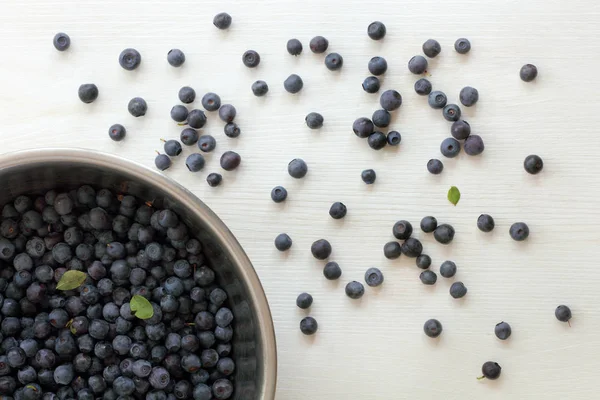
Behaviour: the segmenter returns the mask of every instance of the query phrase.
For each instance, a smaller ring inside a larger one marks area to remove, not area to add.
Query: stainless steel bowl
[[[72,189],[84,184],[112,189],[116,193],[128,193],[155,204],[159,207],[169,207],[177,212],[203,244],[205,253],[219,280],[228,294],[235,317],[235,332],[233,342],[236,367],[234,399],[274,399],[275,393],[277,367],[275,334],[269,307],[261,284],[249,259],[233,235],[223,223],[204,203],[183,187],[159,173],[119,157],[98,152],[79,149],[46,149],[23,151],[0,156],[0,206],[5,204],[21,194],[40,194],[51,188]]]

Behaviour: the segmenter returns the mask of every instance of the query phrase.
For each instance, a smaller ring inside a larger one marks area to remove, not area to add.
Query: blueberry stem
[[[567,321],[569,327],[571,327],[570,321]]]
[[[476,378],[478,379],[476,380],[481,380],[485,379],[485,376],[481,376]]]
[[[184,126],[188,124],[188,123],[186,120],[185,122],[177,123],[178,126]]]

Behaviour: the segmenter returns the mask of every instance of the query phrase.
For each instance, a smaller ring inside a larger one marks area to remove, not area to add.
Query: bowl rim
[[[79,148],[44,148],[42,149],[32,149],[0,154],[0,171],[17,167],[25,167],[30,164],[51,163],[63,163],[74,162],[117,171],[125,175],[131,176],[151,186],[158,186],[171,193],[181,202],[183,207],[192,210],[212,228],[217,238],[231,257],[232,261],[239,266],[240,277],[248,284],[250,297],[259,322],[258,328],[264,341],[262,345],[263,366],[264,370],[262,385],[259,389],[260,398],[270,400],[275,398],[277,378],[277,350],[275,333],[273,321],[267,298],[258,276],[249,258],[234,235],[218,216],[197,196],[174,180],[137,162],[116,155],[95,150]]]

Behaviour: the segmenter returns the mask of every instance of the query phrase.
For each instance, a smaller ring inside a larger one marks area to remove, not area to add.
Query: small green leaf
[[[456,205],[459,201],[461,196],[460,192],[458,188],[454,186],[453,186],[449,189],[447,197],[450,202],[454,205],[456,206]]]
[[[81,286],[85,282],[87,275],[83,272],[75,270],[69,270],[64,273],[57,285],[55,289],[66,291],[75,289]]]
[[[144,297],[140,295],[134,295],[130,301],[130,308],[136,317],[140,319],[148,319],[153,317],[154,311],[152,306],[150,302]]]

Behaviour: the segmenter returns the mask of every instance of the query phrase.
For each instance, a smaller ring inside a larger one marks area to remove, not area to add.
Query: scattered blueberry
[[[230,122],[226,124],[225,123],[224,130],[225,135],[231,138],[235,138],[239,136],[241,134],[241,130],[237,124],[233,122]]]
[[[427,216],[422,219],[420,223],[420,227],[423,232],[428,233],[434,232],[437,227],[437,220],[435,217],[431,216]]]
[[[287,50],[290,55],[296,56],[301,54],[303,49],[302,43],[297,39],[293,38],[295,39],[292,39],[288,40],[286,47]]]
[[[434,236],[435,240],[442,244],[449,244],[453,239],[455,234],[455,230],[451,225],[447,224],[441,224],[437,226],[434,232]]]
[[[289,235],[285,234],[286,233],[281,233],[276,237],[274,242],[277,249],[277,250],[281,251],[285,251],[290,249],[292,245],[292,240]]]
[[[145,115],[147,111],[147,105],[146,101],[142,98],[138,97],[135,97],[130,100],[128,104],[128,110],[131,115],[135,117],[139,117]]]
[[[380,88],[380,81],[377,77],[373,76],[368,76],[370,77],[365,78],[362,84],[362,87],[365,92],[373,94],[378,92]]]
[[[440,146],[440,150],[441,152],[445,157],[452,158],[456,157],[459,153],[461,148],[460,144],[456,139],[452,138],[447,138],[442,141],[442,142]]]
[[[471,45],[469,40],[465,38],[460,38],[455,41],[454,47],[456,51],[460,54],[465,54],[469,52],[471,48]]]
[[[467,86],[462,89],[461,90],[459,96],[460,101],[464,106],[469,107],[473,106],[474,105],[478,102],[479,97],[478,90],[472,87]]]
[[[378,57],[378,56],[370,59],[368,63],[368,69],[371,74],[377,76],[379,76],[383,74],[387,71],[387,61],[382,57]]]
[[[247,67],[252,68],[254,68],[258,66],[260,62],[260,56],[256,51],[252,50],[245,51],[242,57],[243,64]]]
[[[216,146],[216,141],[213,136],[209,135],[203,135],[199,137],[197,144],[198,144],[198,148],[203,152],[210,152],[214,150]]]
[[[217,173],[209,173],[206,179],[209,186],[214,187],[218,186],[221,184],[222,180],[222,175]]]
[[[524,163],[524,167],[526,171],[530,174],[537,174],[542,171],[543,167],[543,161],[539,156],[535,155],[530,155],[525,158]]]
[[[155,165],[159,170],[163,171],[167,169],[171,166],[171,161],[169,157],[165,154],[158,154],[155,159]]]
[[[55,48],[59,51],[63,51],[67,50],[70,46],[71,40],[70,42],[70,37],[65,33],[60,32],[55,35],[53,39],[53,44]]]
[[[404,240],[408,239],[411,235],[413,231],[413,229],[411,223],[405,220],[401,220],[399,221],[398,221],[394,224],[392,232],[395,238],[400,240]]]
[[[375,21],[370,24],[369,25],[367,31],[369,37],[374,40],[379,40],[383,39],[386,34],[386,27],[382,22],[378,21]]]
[[[358,299],[362,297],[364,293],[364,286],[359,282],[355,281],[351,281],[346,285],[345,290],[346,295],[352,299]]]
[[[427,57],[432,58],[436,57],[441,51],[441,47],[440,43],[436,40],[432,39],[428,39],[422,46],[423,53],[427,56]]]
[[[174,140],[166,140],[168,141],[164,141],[164,150],[167,155],[171,157],[173,157],[177,156],[182,152],[182,148],[180,143],[178,141]]]
[[[78,95],[81,101],[85,103],[91,103],[97,99],[99,92],[97,86],[94,84],[81,84],[78,90]]]
[[[343,58],[340,54],[336,53],[330,53],[325,57],[325,61],[324,61],[327,68],[332,71],[339,70],[343,65]]]
[[[193,172],[197,172],[204,168],[205,163],[205,160],[203,155],[199,153],[191,153],[186,159],[186,165],[189,171]]]
[[[178,95],[179,100],[183,103],[188,104],[189,104],[195,101],[196,95],[195,90],[192,88],[188,86],[184,86],[179,90]]]
[[[372,121],[375,126],[383,128],[388,127],[391,121],[391,116],[389,112],[387,110],[383,109],[379,109],[374,112],[372,116]]]
[[[425,95],[429,95],[431,93],[432,89],[432,85],[429,80],[425,79],[426,78],[421,78],[415,82],[414,87],[416,93],[423,96]]]
[[[455,104],[447,104],[443,109],[443,114],[444,118],[448,121],[454,122],[459,120],[461,115],[461,110],[459,106]]]
[[[331,261],[324,266],[323,273],[326,279],[331,280],[335,280],[339,279],[342,274],[342,271],[338,263]]]
[[[261,80],[257,80],[251,85],[251,89],[254,95],[258,97],[261,97],[267,94],[269,89],[267,84],[265,81]]]
[[[229,28],[232,22],[232,18],[228,13],[223,12],[216,14],[213,20],[213,25],[219,29],[224,30]]]
[[[277,186],[272,189],[271,193],[271,197],[274,202],[277,203],[283,202],[287,197],[287,191],[284,187],[280,186]]]
[[[446,96],[443,92],[439,91],[432,91],[428,96],[428,102],[430,106],[431,107],[435,109],[442,109],[447,103],[447,98]]]
[[[380,150],[384,148],[386,146],[387,142],[387,138],[385,134],[379,131],[374,131],[367,139],[368,143],[369,147],[370,147],[375,150]]]
[[[431,338],[435,338],[439,336],[442,332],[443,328],[442,329],[442,324],[436,319],[430,319],[425,322],[424,327],[424,332],[427,336]]]
[[[463,145],[465,153],[471,156],[475,156],[481,154],[484,150],[485,147],[482,138],[478,135],[472,135],[468,136],[465,140],[464,145]]]
[[[513,240],[518,241],[522,241],[528,238],[529,234],[529,229],[527,225],[523,222],[519,222],[512,224],[509,230],[510,235]]]
[[[430,159],[427,164],[427,170],[432,174],[436,175],[440,174],[443,170],[443,163],[438,159]]]
[[[401,250],[404,255],[411,258],[415,258],[422,254],[423,248],[422,244],[418,239],[412,238],[407,238],[401,246]]]
[[[427,69],[428,63],[425,57],[418,55],[411,58],[408,63],[408,68],[411,73],[416,74],[420,74],[424,73]]]
[[[387,135],[387,143],[392,146],[396,146],[400,144],[401,140],[401,136],[399,132],[395,131],[389,131]]]
[[[183,144],[187,146],[189,146],[193,145],[197,143],[199,137],[198,133],[195,129],[191,128],[186,128],[184,129],[183,129],[180,135],[180,139]]]
[[[509,338],[510,337],[512,332],[511,327],[509,324],[503,321],[497,324],[496,325],[494,331],[497,338],[501,340],[505,340]]]
[[[432,262],[431,257],[427,255],[423,254],[420,254],[416,259],[416,264],[418,268],[423,269],[428,269],[430,266]]]
[[[401,253],[401,246],[398,242],[394,241],[393,241],[386,243],[384,246],[384,256],[388,259],[396,259],[400,257]]]
[[[312,317],[308,316],[308,317],[303,318],[300,323],[300,329],[303,334],[307,335],[311,335],[315,334],[318,328],[318,325],[316,320]]]
[[[170,65],[174,67],[180,67],[184,64],[185,60],[186,60],[185,55],[180,49],[172,49],[168,52],[167,56],[167,60]]]
[[[126,130],[124,126],[120,124],[114,124],[108,129],[109,137],[114,141],[120,141],[124,139],[126,135]]]
[[[187,122],[190,128],[199,129],[203,127],[206,123],[207,119],[205,114],[202,110],[196,109],[194,109],[188,112]]]
[[[188,116],[188,110],[185,106],[181,105],[175,105],[171,110],[170,115],[173,120],[177,122],[185,122]]]
[[[531,64],[526,64],[521,68],[520,73],[520,78],[525,82],[530,82],[534,80],[537,76],[538,75],[538,71],[536,66]]]
[[[454,282],[451,286],[449,291],[451,296],[455,299],[461,298],[465,296],[467,293],[467,289],[463,283],[461,282]]]
[[[302,309],[307,309],[311,306],[313,302],[313,298],[310,294],[306,293],[302,293],[297,297],[296,302],[297,307],[298,307]]]
[[[369,287],[375,287],[379,286],[383,283],[384,279],[384,277],[380,270],[377,268],[373,267],[368,269],[365,273],[365,281]]]
[[[241,162],[241,158],[239,154],[235,152],[231,151],[227,151],[220,157],[220,164],[223,169],[227,171],[231,171],[235,169],[239,166]]]
[[[380,99],[380,104],[382,108],[388,111],[393,111],[397,109],[401,106],[402,102],[402,98],[399,92],[395,90],[386,90],[381,94]]]
[[[366,169],[361,172],[361,179],[362,179],[364,183],[369,185],[374,183],[376,179],[376,172],[372,169]]]
[[[284,89],[288,92],[292,94],[295,94],[299,92],[303,87],[303,82],[299,75],[293,74],[292,74],[287,78],[285,79],[284,84]]]
[[[339,202],[336,202],[331,205],[329,212],[329,215],[334,219],[341,219],[345,217],[347,212],[347,208],[343,203]]]
[[[332,250],[331,244],[327,240],[323,239],[316,240],[311,246],[311,252],[314,258],[320,260],[324,260],[328,258],[331,254]]]
[[[218,110],[221,106],[221,100],[219,96],[215,93],[211,92],[207,92],[203,97],[201,101],[201,103],[205,110],[210,112]],[[227,121],[225,122],[229,122],[231,121]],[[234,116],[235,118],[235,113]]]
[[[120,53],[119,58],[119,63],[123,69],[130,71],[134,70],[139,67],[141,61],[141,57],[140,53],[136,50],[131,48],[127,48]]]
[[[492,361],[488,361],[483,364],[482,368],[482,372],[483,376],[477,379],[481,379],[486,378],[492,380],[498,379],[501,373],[501,368],[499,364],[495,362]]]
[[[478,218],[477,222],[477,226],[481,231],[486,232],[490,232],[494,229],[495,225],[494,219],[489,215],[487,214],[481,214]]]
[[[323,125],[324,119],[322,115],[316,112],[311,112],[305,117],[305,121],[307,125],[310,129],[318,129],[322,127]]]
[[[293,178],[300,179],[304,177],[307,173],[308,169],[306,162],[304,160],[297,158],[298,159],[293,159],[288,165],[288,171],[289,175],[293,177]]]
[[[572,316],[572,313],[569,307],[565,305],[560,305],[556,308],[555,312],[555,316],[559,321],[564,322],[569,322]]]
[[[309,44],[310,49],[313,53],[318,54],[324,53],[327,49],[329,43],[327,39],[322,36],[317,36],[313,38],[312,38]]]
[[[354,121],[352,129],[356,135],[360,138],[367,138],[370,134],[374,132],[374,126],[373,122],[369,119],[365,117],[360,117]]]
[[[448,261],[444,261],[440,267],[440,275],[445,278],[449,278],[453,277],[456,273],[457,269],[456,265],[453,261],[447,260]]]
[[[470,134],[471,132],[470,124],[466,121],[462,120],[457,120],[459,121],[454,122],[451,127],[451,134],[455,139],[459,140],[463,140],[467,138]]]

